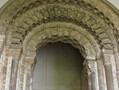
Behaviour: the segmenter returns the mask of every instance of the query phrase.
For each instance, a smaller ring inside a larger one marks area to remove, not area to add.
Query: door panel
[[[67,44],[59,43],[59,42],[57,43],[49,44],[44,47],[40,48],[37,54],[37,60],[36,65],[34,70],[33,79],[33,90],[80,90],[81,76],[82,65],[83,59],[81,55],[78,50],[72,47],[71,45]]]

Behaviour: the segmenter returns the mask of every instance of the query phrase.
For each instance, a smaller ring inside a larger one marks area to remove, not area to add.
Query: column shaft
[[[105,68],[106,76],[107,88],[107,90],[114,90],[113,80],[112,69],[110,64],[105,64]]]
[[[99,86],[99,90],[104,90],[105,86],[104,85],[104,79],[103,68],[103,64],[101,60],[98,60],[97,63],[98,74]]]
[[[118,84],[118,88],[119,86],[119,53],[116,53],[115,56],[116,68],[117,76]]]
[[[11,76],[12,74],[10,83],[11,85],[10,86],[10,90],[16,90],[16,86],[17,76],[18,64],[18,60],[13,60],[12,70],[11,74]]]
[[[97,61],[93,60],[89,60],[88,62],[87,60],[88,70],[88,74],[89,72],[88,78],[90,79],[87,79],[92,81],[90,81],[91,83],[91,88],[90,85],[89,83],[89,88],[92,90],[99,90],[98,79],[98,77],[97,72],[98,74],[97,69]]]
[[[92,85],[91,82],[92,84],[91,79],[91,74],[92,73],[88,72],[88,90],[92,90]]]

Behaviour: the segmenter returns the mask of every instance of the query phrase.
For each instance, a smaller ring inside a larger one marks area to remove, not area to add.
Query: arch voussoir
[[[24,41],[23,46],[24,46],[23,48],[23,52],[27,52],[27,49],[32,50],[37,50],[39,46],[37,45],[42,45],[43,43],[47,44],[48,43],[54,41],[52,42],[62,41],[65,42],[65,41],[70,43],[76,47],[80,50],[82,50],[82,52],[86,55],[91,57],[92,55],[92,58],[96,58],[96,53],[100,53],[99,48],[99,47],[91,35],[84,29],[80,27],[80,28],[76,26],[69,23],[65,23],[61,24],[57,22],[56,24],[56,22],[51,24],[51,23],[43,25],[40,26],[40,29],[37,27],[30,33],[29,34]],[[67,28],[70,27],[71,24],[72,28]],[[55,40],[53,41],[53,38],[55,38]],[[84,57],[86,57],[85,55]],[[39,44],[40,43],[42,44]],[[88,49],[89,48],[91,49]],[[86,52],[88,53],[85,53]]]
[[[9,0],[8,4],[5,5],[4,8],[0,9],[0,16],[1,22],[0,20],[1,36],[4,32],[4,39],[5,40],[1,39],[1,49],[0,68],[1,66],[0,73],[1,73],[0,78],[0,89],[6,90],[10,87],[11,90],[32,90],[32,78],[33,68],[35,64],[36,53],[39,48],[47,44],[60,41],[64,43],[69,43],[80,51],[85,60],[83,65],[86,70],[89,83],[89,88],[92,90],[101,90],[108,89],[113,90],[118,90],[119,82],[118,74],[119,68],[119,60],[118,54],[119,54],[118,50],[119,48],[118,41],[119,32],[118,34],[119,24],[119,20],[118,22],[119,16],[117,10],[113,9],[113,8],[107,1],[99,0],[28,0],[19,0],[17,2],[13,0]],[[10,49],[15,49],[15,51],[11,51]],[[12,63],[15,68],[13,70]],[[18,54],[15,54],[17,50]],[[15,58],[18,57],[20,58]]]
[[[13,45],[15,43],[19,44],[22,43],[25,37],[33,28],[38,26],[39,25],[50,22],[69,22],[75,24],[84,28],[86,28],[93,37],[97,39],[99,45],[101,43],[100,47],[103,48],[110,49],[117,48],[117,46],[115,46],[116,40],[115,35],[114,37],[113,32],[114,31],[110,30],[110,26],[106,23],[110,23],[109,22],[103,15],[101,17],[99,12],[99,15],[93,12],[88,12],[90,11],[85,8],[84,10],[82,7],[78,8],[74,6],[70,5],[67,5],[67,7],[64,5],[52,5],[48,4],[48,5],[35,8],[26,12],[25,13],[24,15],[20,15],[16,20],[14,23],[16,26],[16,27],[20,29],[18,32],[18,30],[13,31],[13,33],[17,35],[20,34],[21,30],[25,31],[27,33],[24,33],[21,35],[18,36],[24,36],[23,39],[21,37],[15,38],[13,36],[13,42],[12,40]],[[107,43],[106,42],[105,44],[103,39],[105,39]],[[103,37],[103,35],[104,34],[107,36]],[[100,32],[102,33],[99,33]]]

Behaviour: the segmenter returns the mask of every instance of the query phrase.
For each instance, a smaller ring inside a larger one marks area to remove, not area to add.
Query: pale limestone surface
[[[46,45],[47,43],[60,41],[64,43],[68,43],[70,44],[79,50],[81,54],[84,58],[83,68],[82,87],[84,90],[86,79],[88,79],[88,86],[89,90],[105,90],[119,90],[119,60],[118,53],[119,55],[119,11],[112,7],[108,2],[99,0],[70,0],[72,1],[66,0],[41,0],[39,1],[29,0],[29,2],[26,0],[18,0],[19,2],[10,1],[5,7],[1,9],[0,18],[0,32],[1,36],[0,41],[0,50],[1,54],[0,63],[0,90],[32,90],[32,82],[34,67],[36,63],[36,53],[39,48]]]

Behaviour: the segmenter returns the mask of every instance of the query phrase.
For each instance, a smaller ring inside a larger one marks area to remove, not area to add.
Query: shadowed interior
[[[81,90],[81,79],[83,64],[83,60],[84,60],[82,56],[78,50],[79,49],[77,49],[73,47],[69,44],[65,44],[60,42],[55,42],[57,43],[52,43],[48,44],[45,46],[39,49],[37,53],[36,65],[34,70],[33,79],[33,90]]]

